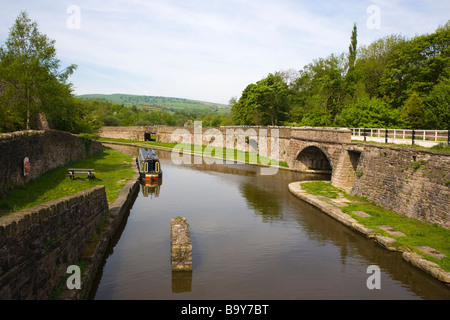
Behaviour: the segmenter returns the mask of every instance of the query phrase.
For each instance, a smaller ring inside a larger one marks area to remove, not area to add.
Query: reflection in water
[[[172,292],[175,293],[182,293],[191,292],[192,288],[192,271],[172,271]]]
[[[157,197],[146,197],[140,194],[134,203],[119,240],[106,261],[98,287],[94,293],[95,299],[317,299],[450,299],[450,290],[439,282],[402,260],[401,254],[389,252],[292,195],[288,190],[288,184],[294,181],[318,179],[322,177],[281,170],[275,176],[260,176],[258,167],[247,165],[175,165],[171,160],[170,152],[157,152],[164,169],[164,191]],[[189,219],[193,250],[194,271],[185,274],[171,272],[170,257],[170,219],[180,215]],[[366,285],[368,277],[367,268],[372,265],[378,265],[382,271],[381,280],[382,290],[369,290]]]
[[[275,218],[279,219],[281,207],[278,201],[273,192],[269,192],[261,189],[257,186],[249,183],[245,183],[240,186],[240,191],[243,197],[246,199],[248,206],[252,208],[255,212],[263,217],[263,221],[266,222],[272,221]]]
[[[152,199],[154,194],[155,197],[159,197],[162,184],[162,178],[159,178],[161,179],[146,181],[140,181],[141,190],[142,194],[144,197],[148,197],[149,195]]]

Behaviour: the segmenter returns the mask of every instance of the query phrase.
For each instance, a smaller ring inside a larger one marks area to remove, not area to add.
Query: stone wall
[[[172,143],[179,143],[183,142],[189,144],[232,148],[246,152],[253,151],[273,159],[277,157],[281,161],[286,161],[288,158],[288,153],[289,141],[291,137],[291,129],[278,127],[242,127],[238,126],[232,127],[223,127],[213,128],[207,127],[195,128],[192,126],[181,127],[171,126],[154,126],[138,127],[103,127],[99,133],[101,137],[110,138],[144,141],[145,133],[155,133],[157,142]],[[273,157],[271,141],[273,130],[277,130],[279,150],[276,150],[278,154]],[[268,139],[260,139],[265,137]]]
[[[104,186],[99,186],[62,199],[43,204],[0,219],[0,299],[27,300],[33,300],[48,299],[53,289],[59,285],[66,275],[67,266],[77,263],[91,235],[95,233],[101,220],[109,210]]]
[[[102,269],[102,265],[107,257],[109,248],[114,245],[118,238],[117,235],[120,231],[127,216],[130,212],[130,209],[136,198],[140,189],[137,170],[134,178],[129,181],[121,190],[116,200],[111,204],[109,204],[109,214],[103,222],[101,230],[99,230],[96,236],[97,242],[89,244],[89,250],[85,250],[81,258],[85,267],[81,277],[81,290],[76,290],[68,288],[64,284],[58,289],[62,289],[59,299],[72,300],[83,300],[93,298],[91,292],[94,287],[97,278],[101,275]]]
[[[361,144],[357,147],[362,151],[357,168],[352,190],[352,194],[364,197],[384,207],[412,218],[437,224],[450,229],[450,157],[449,153],[423,151],[416,149],[411,149]]]
[[[335,128],[324,128],[304,127],[301,128],[293,128],[291,131],[291,137],[297,139],[318,142],[323,142],[346,143],[351,143],[351,132],[349,129]]]
[[[66,132],[53,130],[47,130],[43,131],[23,131],[5,134],[0,134],[0,194],[5,190],[25,184],[29,181],[54,168],[64,165],[68,163],[88,157],[101,152],[102,146],[100,142],[88,140]],[[28,175],[24,175],[24,157],[28,157],[30,161],[30,171]]]
[[[119,139],[135,140],[140,141],[144,141],[144,132],[154,132],[154,128],[160,128],[158,127],[152,127],[136,126],[131,127],[102,127],[99,133],[100,137]]]

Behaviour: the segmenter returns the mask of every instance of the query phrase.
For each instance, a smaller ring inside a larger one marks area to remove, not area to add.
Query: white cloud
[[[314,59],[347,51],[350,39],[351,29],[354,22],[358,23],[359,41],[361,45],[393,33],[411,34],[433,32],[439,24],[445,23],[449,7],[448,1],[434,0],[419,0],[411,1],[393,0],[359,1],[355,0],[341,1],[329,0],[307,1],[289,0],[273,1],[263,0],[185,1],[177,0],[157,1],[135,0],[95,1],[80,0],[54,1],[50,0],[34,1],[19,0],[6,4],[0,0],[0,6],[4,9],[0,14],[0,41],[4,40],[15,18],[21,10],[27,10],[32,20],[37,20],[42,31],[57,42],[58,55],[64,64],[76,63],[80,66],[71,79],[77,93],[109,93],[118,92],[135,94],[172,96],[226,103],[233,96],[239,96],[247,85],[263,78],[270,72],[293,68],[300,69]],[[381,30],[367,30],[367,7],[372,4],[379,6],[381,10]],[[69,16],[66,10],[71,5],[79,5],[81,17],[80,29],[68,29],[65,24]]]

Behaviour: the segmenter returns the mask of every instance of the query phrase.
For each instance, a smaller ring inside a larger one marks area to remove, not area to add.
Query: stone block
[[[188,224],[186,218],[176,218],[171,220],[171,261],[172,271],[192,271],[192,244]]]

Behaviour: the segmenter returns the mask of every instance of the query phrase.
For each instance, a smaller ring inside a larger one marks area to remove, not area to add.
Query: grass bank
[[[104,185],[106,192],[108,203],[112,203],[117,197],[120,191],[125,185],[127,181],[133,177],[134,173],[132,166],[132,157],[109,148],[103,148],[103,153],[90,158],[74,162],[52,170],[31,181],[24,186],[8,191],[0,197],[0,217],[28,208],[35,206],[39,204],[69,196],[98,185]],[[77,168],[95,168],[95,178],[90,180],[85,175],[81,175],[72,181],[68,176],[67,169],[72,167]]]
[[[177,143],[173,143],[153,142],[121,139],[105,138],[99,138],[100,141],[109,142],[118,142],[131,144],[151,148],[161,148],[167,150],[174,150],[175,146],[180,151],[189,152],[195,154],[199,154],[226,159],[233,157],[234,160],[244,161],[250,164],[250,160],[256,159],[255,163],[262,164],[268,164],[288,168],[287,162],[274,160],[267,157],[260,156],[259,154],[240,151],[235,149],[222,148],[218,148],[205,146],[201,146],[201,152],[199,146],[179,144]]]
[[[395,238],[397,247],[410,250],[424,256],[424,258],[437,264],[446,272],[450,272],[450,230],[444,228],[434,224],[430,224],[416,220],[383,208],[363,198],[350,195],[339,189],[332,186],[331,183],[323,181],[310,182],[302,183],[302,189],[310,194],[323,197],[331,202],[332,199],[344,198],[348,200],[347,205],[340,208],[343,212],[349,215],[363,225],[382,235]],[[433,248],[446,255],[446,257],[439,259],[430,255],[426,255],[415,247],[420,246],[428,246]],[[388,225],[397,230],[405,234],[405,236],[392,236],[378,226]],[[362,217],[354,212],[362,212],[368,213],[369,217]]]

